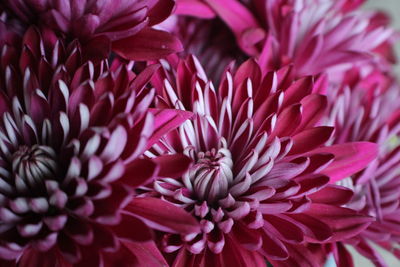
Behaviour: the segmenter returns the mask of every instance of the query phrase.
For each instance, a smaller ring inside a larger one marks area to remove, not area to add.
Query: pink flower
[[[353,261],[344,244],[352,245],[362,255],[368,258],[377,266],[387,266],[384,262],[383,257],[371,246],[372,242],[388,250],[400,259],[400,252],[396,247],[400,240],[399,230],[400,200],[400,194],[398,188],[400,184],[400,177],[398,171],[400,164],[400,149],[397,137],[400,131],[400,103],[394,100],[399,98],[399,88],[392,77],[378,70],[373,66],[366,65],[361,68],[355,68],[347,73],[345,83],[338,88],[333,88],[329,95],[332,104],[328,120],[335,128],[333,143],[338,144],[351,141],[368,141],[378,143],[380,150],[379,157],[364,170],[340,182],[340,184],[348,187],[354,190],[355,194],[351,201],[346,206],[373,217],[377,219],[370,226],[356,236],[344,242],[336,243],[328,246],[328,251],[332,251],[339,267],[353,266]]]
[[[175,4],[173,0],[107,0],[103,1],[89,0],[66,0],[54,1],[46,0],[42,1],[36,0],[5,0],[2,4],[7,11],[27,25],[34,24],[41,27],[49,27],[70,40],[77,38],[87,46],[102,45],[105,49],[110,47],[109,41],[112,41],[112,49],[123,57],[134,60],[146,60],[157,59],[182,49],[180,42],[173,36],[165,32],[152,28],[152,26],[161,22],[169,16]]]
[[[76,42],[66,44],[49,31],[38,32],[35,28],[29,28],[19,43],[1,45],[0,69],[0,265],[15,266],[67,266],[71,264],[97,266],[117,266],[122,259],[129,267],[138,264],[143,266],[162,265],[164,260],[152,242],[153,235],[149,227],[177,233],[192,233],[198,229],[197,222],[188,214],[163,200],[148,198],[137,198],[134,190],[143,183],[147,183],[158,177],[179,175],[188,168],[191,160],[181,155],[165,156],[148,159],[140,157],[163,134],[174,128],[190,117],[188,113],[170,110],[148,109],[154,97],[154,90],[146,89],[146,84],[158,66],[151,66],[136,76],[125,66],[111,70],[105,60],[96,65],[90,61],[82,61],[80,45]],[[147,206],[156,207],[164,211],[152,210]]]
[[[178,63],[164,66],[166,70],[153,81],[159,95],[156,102],[158,107],[174,107],[178,109],[191,111],[195,114],[192,120],[184,123],[178,130],[172,131],[145,154],[150,157],[167,154],[173,155],[182,152],[194,161],[194,165],[178,179],[171,178],[157,179],[144,195],[157,196],[191,212],[200,223],[203,232],[184,235],[161,233],[160,246],[174,266],[265,266],[265,258],[275,266],[305,266],[316,260],[305,241],[320,243],[347,238],[355,235],[369,225],[370,218],[358,215],[351,209],[339,207],[351,198],[352,191],[340,186],[328,185],[329,180],[339,180],[364,168],[376,155],[376,145],[369,143],[349,143],[336,146],[324,147],[324,143],[330,138],[333,127],[314,127],[323,115],[327,103],[325,97],[317,93],[324,88],[323,78],[307,77],[294,81],[289,78],[289,67],[263,75],[255,60],[246,61],[235,71],[229,70],[224,73],[217,91],[205,75],[196,58],[191,57]]]
[[[270,0],[262,1],[228,0],[178,0],[177,15],[187,15],[196,16],[202,19],[222,20],[236,38],[236,42],[240,50],[251,56],[260,57],[260,66],[268,70],[276,70],[288,64],[293,64],[294,74],[298,77],[306,75],[315,75],[325,71],[342,70],[354,63],[374,60],[370,53],[374,52],[384,54],[377,57],[387,56],[391,57],[391,38],[392,30],[388,28],[387,22],[380,19],[383,14],[364,11],[351,11],[360,5],[362,1],[310,0]],[[219,45],[220,53],[225,53],[223,45]],[[220,26],[220,31],[227,30]],[[175,27],[183,27],[179,23]],[[236,54],[241,54],[238,50]]]

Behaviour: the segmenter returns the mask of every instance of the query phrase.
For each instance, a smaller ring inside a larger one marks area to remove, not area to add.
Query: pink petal
[[[192,117],[193,114],[190,112],[180,110],[168,109],[148,109],[154,116],[154,130],[152,135],[148,141],[148,149],[155,143],[159,141],[159,139],[170,131],[176,128],[188,119]]]
[[[177,0],[177,5],[174,13],[178,15],[184,15],[193,16],[205,19],[210,19],[215,17],[216,15],[214,11],[206,4],[198,0],[179,0],[178,2]]]

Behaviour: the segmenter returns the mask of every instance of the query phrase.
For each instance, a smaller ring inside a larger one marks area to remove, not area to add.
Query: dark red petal
[[[343,244],[342,242],[336,242],[338,243],[334,243],[335,248],[333,253],[337,266],[338,267],[354,267],[354,264],[352,256],[350,253]]]
[[[143,220],[146,224],[155,229],[168,232],[185,234],[196,233],[200,230],[197,220],[184,210],[168,202],[154,198],[145,197],[143,198],[135,198],[126,208],[127,211],[131,213],[131,215],[135,216]]]
[[[123,176],[119,181],[120,182],[131,187],[135,188],[146,183],[150,183],[157,174],[159,170],[159,165],[155,162],[149,159],[137,159],[127,165],[125,172]]]
[[[305,97],[309,95],[312,89],[313,83],[313,77],[309,76],[308,77],[302,78],[294,82],[290,87],[285,90],[285,97],[284,102],[282,108],[298,103]]]
[[[133,36],[113,42],[112,46],[114,51],[125,59],[141,61],[145,60],[155,60],[166,56],[170,54],[182,51],[183,48],[181,42],[174,36],[166,32],[149,28],[145,28],[137,34]]]
[[[161,1],[157,1],[157,3],[152,7],[148,13],[149,21],[149,25],[154,25],[159,23],[163,21],[168,18],[171,14],[173,10],[175,5],[175,1],[173,0],[165,0]]]
[[[153,238],[153,234],[146,224],[139,219],[134,217],[127,213],[122,213],[121,217],[121,221],[119,224],[112,227],[113,231],[118,237],[126,240],[127,241],[133,241],[142,242],[151,240]]]
[[[266,233],[262,233],[263,243],[261,250],[260,248],[260,253],[266,257],[270,259],[277,260],[283,260],[288,258],[289,256],[288,252],[284,244],[278,239],[274,236],[267,232]]]
[[[67,267],[71,265],[65,261],[54,249],[43,253],[30,248],[29,248],[24,251],[24,252],[22,256],[19,260],[18,262],[18,266],[23,267],[35,267],[39,266],[44,267],[55,267],[53,266]],[[4,266],[2,265],[1,264],[1,260],[0,262],[0,266]],[[6,265],[11,267],[13,265]]]
[[[273,215],[268,215],[265,220],[277,231],[277,234],[281,236],[281,239],[285,240],[288,242],[301,243],[304,239],[304,235],[301,229],[293,223]]]
[[[353,196],[353,191],[350,189],[340,186],[330,184],[324,188],[320,190],[319,191],[309,195],[308,196],[312,201],[314,203],[319,203],[335,205],[343,205],[347,203]]]
[[[307,152],[322,145],[327,141],[328,141],[331,136],[334,129],[333,127],[328,127],[323,126],[307,129],[293,136],[293,145],[289,153],[289,155],[299,154]]]
[[[258,266],[262,267],[267,265],[263,257],[257,252],[250,251],[241,246],[241,244],[235,241],[228,236],[226,242],[224,249],[219,257],[219,264],[214,264],[214,266],[232,266],[239,267]],[[207,266],[213,266],[211,265],[204,265]]]
[[[297,130],[299,131],[313,126],[321,119],[328,105],[327,104],[327,100],[326,96],[319,95],[317,94],[312,94],[303,98],[300,103],[301,103],[302,107],[302,120],[300,125]]]
[[[164,258],[154,243],[155,242],[149,241],[151,242],[139,242],[141,243],[133,242],[123,242],[121,247],[125,246],[131,253],[135,255],[137,262],[137,266],[147,266],[151,267],[168,266]],[[111,265],[114,266],[121,266],[119,265]]]
[[[276,136],[278,137],[282,137],[291,136],[291,134],[295,132],[296,128],[298,127],[301,122],[301,106],[300,104],[296,104],[288,107],[284,109],[280,115],[278,117],[276,125],[274,129],[269,138],[269,140],[273,140],[271,138]]]
[[[247,249],[254,251],[258,250],[261,246],[262,244],[262,240],[261,235],[260,235],[258,230],[248,228],[247,226],[242,224],[243,223],[236,223],[233,228],[231,234],[232,232],[232,237],[240,244]]]
[[[141,265],[140,265],[134,251],[129,250],[126,246],[126,245],[121,242],[121,244],[118,250],[114,252],[108,253],[103,253],[102,257],[103,259],[104,265],[99,265],[102,266],[110,266],[127,267],[138,266],[136,267],[143,266]],[[88,263],[90,267],[93,263],[92,262],[88,262]],[[144,266],[153,266],[155,265],[142,265]]]
[[[110,39],[103,35],[101,35],[93,38],[86,43],[84,45],[82,49],[82,55],[84,56],[85,60],[90,60],[94,62],[99,62],[104,59],[105,59],[109,56],[111,49],[111,44]]]
[[[333,235],[329,240],[329,242],[334,242],[342,240],[347,239],[356,235],[365,229],[374,219],[371,217],[365,215],[359,214],[355,211],[350,209],[324,204],[312,204],[309,210],[307,210],[307,214],[319,219],[328,225],[332,230]]]
[[[302,229],[306,237],[312,241],[316,241],[319,242],[328,240],[332,235],[331,229],[328,224],[320,220],[318,216],[312,216],[308,215],[308,209],[307,212],[296,214],[284,215],[278,216],[289,221],[295,224]]]
[[[158,165],[159,169],[158,176],[161,177],[177,178],[184,174],[189,168],[192,163],[191,159],[186,156],[182,154],[174,154],[170,155],[164,155],[151,159]]]

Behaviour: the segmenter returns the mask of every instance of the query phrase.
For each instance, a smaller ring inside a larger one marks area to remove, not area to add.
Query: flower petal
[[[146,224],[155,229],[168,232],[186,234],[193,233],[197,233],[200,229],[199,225],[196,219],[182,209],[168,202],[158,199],[146,197],[141,198],[136,198],[127,206],[126,210],[132,215],[142,219]]]

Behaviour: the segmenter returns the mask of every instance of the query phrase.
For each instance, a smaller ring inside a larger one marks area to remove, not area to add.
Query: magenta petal
[[[148,142],[148,148],[158,141],[161,137],[179,126],[188,119],[192,117],[193,114],[190,112],[180,110],[168,109],[148,109],[154,116],[154,131]]]
[[[145,28],[137,34],[133,36],[113,42],[112,46],[114,51],[118,54],[124,58],[131,60],[153,60],[161,58],[173,53],[179,52],[183,50],[181,42],[174,36],[169,33],[162,31],[149,28]]]
[[[245,31],[251,28],[258,28],[258,24],[256,19],[250,11],[243,5],[239,1],[229,0],[205,0],[221,18],[233,32],[237,36],[239,40],[241,40],[240,36]],[[241,44],[243,49],[248,50],[249,45],[245,43]]]
[[[322,171],[322,173],[330,177],[330,183],[335,183],[335,182],[350,176],[355,173],[363,169],[371,162],[375,159],[378,153],[378,147],[376,144],[368,142],[354,142],[343,144],[335,145],[328,147],[319,148],[312,151],[312,153],[330,153],[334,155],[335,159],[327,168]]]
[[[127,206],[126,210],[135,216],[143,220],[146,224],[155,229],[168,232],[177,233],[187,234],[192,233],[197,233],[200,229],[199,225],[196,219],[188,213],[182,209],[177,207],[174,205],[165,201],[158,199],[145,197],[143,198],[136,198]]]

